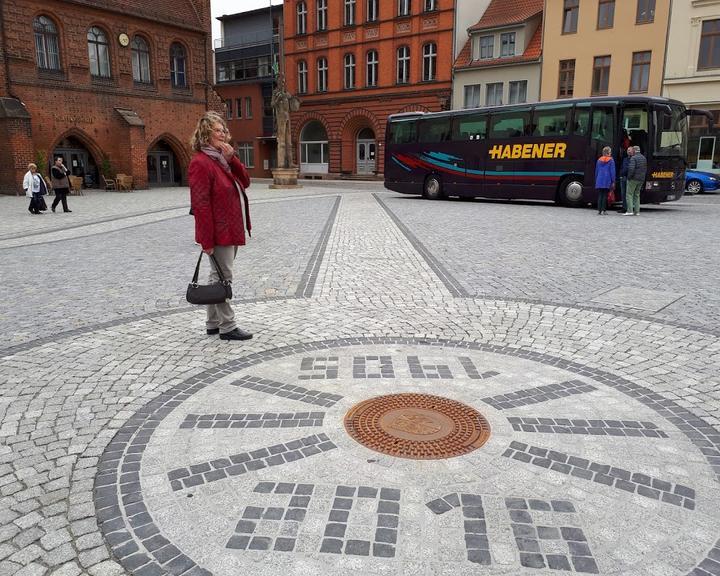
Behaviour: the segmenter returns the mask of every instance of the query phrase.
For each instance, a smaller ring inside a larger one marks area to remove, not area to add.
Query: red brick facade
[[[136,189],[148,186],[148,152],[154,149],[171,151],[176,175],[173,183],[184,182],[190,155],[188,141],[198,117],[208,108],[222,110],[222,104],[210,87],[212,68],[209,0],[106,0],[98,10],[98,3],[90,0],[61,1],[57,0],[0,0],[0,17],[2,29],[0,39],[0,193],[17,193],[28,163],[43,158],[49,161],[54,150],[71,145],[87,150],[87,173],[94,169],[96,185],[100,185],[99,172],[109,161],[113,173],[132,174]],[[38,62],[33,24],[39,16],[48,19],[55,28],[59,51],[58,65],[44,66]],[[106,36],[109,55],[109,77],[93,77],[88,52],[88,31],[94,26]],[[144,39],[149,49],[149,82],[137,82],[133,72],[133,39],[137,36]],[[170,51],[173,44],[183,47],[185,58],[185,86],[174,87],[172,82]],[[123,45],[125,38],[126,34],[131,44]]]
[[[233,144],[236,149],[240,146],[252,148],[252,153],[248,156],[244,150],[238,152],[242,161],[246,163],[250,176],[256,178],[269,178],[273,176],[270,170],[272,157],[276,152],[272,128],[272,117],[270,117],[270,129],[264,129],[264,119],[263,115],[264,101],[261,83],[250,83],[246,84],[226,85],[219,84],[214,87],[225,103],[225,113]]]
[[[383,147],[386,119],[389,114],[405,111],[438,111],[450,107],[454,12],[454,0],[407,0],[408,15],[398,15],[399,6],[404,2],[379,0],[376,4],[378,11],[375,20],[367,13],[371,1],[356,0],[353,25],[345,25],[345,0],[327,0],[327,27],[325,31],[317,29],[317,0],[285,0],[284,31],[285,72],[289,90],[300,97],[301,109],[292,116],[294,151],[303,170],[300,143],[303,128],[316,119],[324,126],[328,141],[329,154],[328,173],[337,175],[358,173],[357,138],[362,131],[372,130],[378,145],[375,172],[383,171]],[[408,82],[398,82],[398,50],[403,47],[409,50]],[[430,79],[424,79],[424,47],[433,44],[435,53],[434,73]],[[369,51],[377,51],[377,81],[375,86],[368,86],[367,58]],[[355,82],[352,88],[345,87],[345,57],[348,53],[355,56]],[[327,59],[327,91],[319,91],[317,64],[319,58]],[[307,65],[307,90],[304,94],[299,88],[298,64],[301,60]],[[302,1],[307,12],[305,33],[298,33],[298,5]]]

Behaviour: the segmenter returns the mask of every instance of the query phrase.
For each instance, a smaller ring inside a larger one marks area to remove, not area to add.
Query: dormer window
[[[479,59],[490,59],[494,57],[494,36],[490,35],[488,36],[483,36],[479,38]]]
[[[515,56],[515,47],[516,35],[513,31],[512,33],[504,33],[500,35],[501,45],[501,50],[500,57],[508,57]]]

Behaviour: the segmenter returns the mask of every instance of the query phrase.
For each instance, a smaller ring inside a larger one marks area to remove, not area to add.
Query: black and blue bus
[[[604,146],[611,146],[618,166],[627,145],[638,145],[648,161],[647,178],[641,194],[641,203],[657,203],[680,199],[683,193],[688,135],[688,115],[708,113],[689,109],[680,101],[656,97],[627,96],[585,98],[432,113],[414,112],[391,115],[388,119],[385,147],[385,187],[394,191],[437,199],[450,196],[507,199],[547,200],[570,206],[583,206],[596,201],[594,186],[595,164]]]

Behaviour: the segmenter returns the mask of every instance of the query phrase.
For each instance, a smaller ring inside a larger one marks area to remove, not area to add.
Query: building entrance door
[[[164,143],[160,143],[155,149],[149,151],[147,157],[148,185],[152,187],[169,186],[173,186],[177,185],[175,169],[175,158],[173,152],[168,149],[157,149],[160,148],[165,148]]]
[[[356,166],[357,174],[362,175],[373,174],[376,169],[376,144],[372,130],[364,129],[358,135],[356,150]]]
[[[174,164],[172,154],[159,152],[150,152],[147,157],[148,175],[148,183],[152,186],[169,186],[174,185]]]
[[[92,158],[86,149],[77,147],[72,146],[60,146],[54,149],[52,158],[50,159],[51,165],[57,157],[63,157],[63,163],[69,170],[71,175],[81,177],[83,180],[85,187],[90,188],[95,186],[97,182],[97,170]],[[65,140],[65,145],[69,142]]]

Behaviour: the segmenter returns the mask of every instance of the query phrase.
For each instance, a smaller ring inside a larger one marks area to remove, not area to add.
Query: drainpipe
[[[666,37],[664,51],[663,63],[661,75],[661,79],[660,96],[665,96],[665,75],[667,64],[668,47],[670,35],[670,28],[672,24],[672,20],[673,0],[670,0],[668,18],[668,23],[666,29]]]

